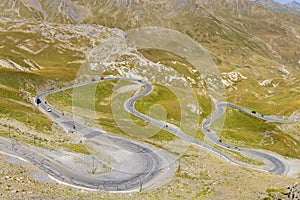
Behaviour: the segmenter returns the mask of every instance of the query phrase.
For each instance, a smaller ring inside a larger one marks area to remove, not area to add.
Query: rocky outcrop
[[[291,200],[299,200],[300,198],[300,184],[298,183],[297,183],[293,185],[290,189],[288,193],[288,199]]]

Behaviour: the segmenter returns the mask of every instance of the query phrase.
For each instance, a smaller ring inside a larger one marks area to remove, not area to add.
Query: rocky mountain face
[[[286,4],[285,5],[290,8],[300,12],[300,3],[295,1],[291,1],[293,2],[290,2]]]
[[[266,8],[273,12],[284,14],[290,14],[299,15],[300,13],[298,13],[294,6],[296,2],[292,3],[292,2],[289,3],[284,5],[277,2],[273,0],[254,0],[254,2],[260,4]]]
[[[152,26],[170,28],[188,35],[210,51],[213,58],[227,82],[228,87],[238,90],[239,89],[251,85],[250,81],[254,81],[257,87],[265,87],[259,92],[262,97],[268,93],[271,97],[279,87],[294,86],[298,85],[300,64],[300,22],[299,17],[296,13],[276,12],[276,8],[270,9],[266,5],[280,6],[289,9],[291,8],[277,4],[271,0],[211,0],[132,0],[128,1],[120,0],[39,0],[1,0],[0,4],[1,28],[0,36],[1,40],[0,57],[7,66],[18,68],[25,66],[30,69],[46,68],[50,66],[72,66],[79,65],[91,49],[101,43],[96,33],[102,26],[112,28],[105,37],[109,37],[110,32],[120,32],[135,28]],[[232,74],[239,74],[248,78],[235,81],[228,78]],[[59,54],[55,60],[47,61],[47,55],[55,56]]]
[[[71,23],[81,22],[82,20],[88,12],[84,6],[79,5],[75,2],[67,0],[56,0],[52,1],[44,0],[46,1],[36,0],[5,0],[0,2],[0,7],[2,8],[1,12],[1,16],[13,19],[24,19],[41,20],[45,20],[53,22],[57,22],[66,23],[73,22]]]
[[[166,0],[157,1],[137,0],[124,1],[120,0],[115,1],[109,0],[98,1],[94,0],[55,0],[51,1],[45,0],[2,0],[1,6],[0,17],[18,20],[24,19],[48,21],[48,22],[77,24],[79,23],[98,24],[110,27],[116,27],[125,30],[138,27],[157,26],[175,29],[187,34],[212,51],[218,65],[229,65],[228,60],[238,64],[252,65],[257,63],[256,61],[252,62],[249,58],[253,55],[262,56],[266,63],[272,61],[295,67],[299,67],[299,47],[295,46],[299,41],[300,35],[300,20],[292,14],[283,19],[280,14],[275,14],[264,8],[260,4],[273,6],[270,10],[275,11],[279,10],[283,7],[271,0],[257,0],[254,2],[247,0]],[[291,9],[286,6],[283,9]]]

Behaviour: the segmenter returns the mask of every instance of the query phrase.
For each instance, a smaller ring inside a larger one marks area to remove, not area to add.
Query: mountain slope
[[[23,19],[45,20],[58,23],[92,23],[99,24],[110,27],[116,27],[125,30],[138,27],[157,26],[175,29],[187,34],[217,54],[225,54],[224,50],[231,52],[224,55],[234,57],[226,60],[237,60],[236,63],[254,65],[247,61],[247,55],[259,54],[266,58],[279,62],[286,65],[297,65],[299,58],[293,54],[298,54],[299,49],[294,46],[298,41],[300,29],[300,23],[295,19],[289,22],[263,8],[257,4],[247,0],[242,0],[238,1],[232,0],[178,0],[174,1],[170,0],[154,1],[114,1],[108,0],[102,1],[88,0],[84,1],[58,0],[51,1],[41,0],[24,0],[16,1],[4,0],[1,4],[2,9],[1,16],[8,18]],[[219,43],[224,44],[228,44],[228,48],[218,49]],[[262,0],[268,2],[275,3],[270,0]],[[217,61],[222,61],[222,58],[218,58]],[[285,52],[292,52],[291,54]]]
[[[282,14],[300,14],[300,13],[297,13],[295,9],[293,8],[294,4],[291,2],[288,4],[283,5],[279,3],[274,1],[275,0],[255,0],[253,1],[262,5],[266,8],[273,12],[281,13]]]
[[[17,19],[23,18],[28,19],[43,20],[56,22],[67,23],[78,23],[82,21],[86,16],[88,12],[84,6],[70,0],[56,0],[52,1],[30,0],[17,0],[19,1],[4,0],[0,5],[2,9],[1,14],[2,17],[7,17]]]
[[[43,145],[52,145],[63,140],[59,137],[47,138],[55,132],[55,127],[34,105],[33,97],[39,92],[72,84],[78,69],[88,54],[109,37],[123,35],[125,31],[134,28],[153,26],[170,28],[188,35],[197,41],[210,52],[221,73],[221,77],[226,89],[226,101],[235,103],[267,115],[275,115],[286,117],[299,116],[300,110],[299,91],[300,85],[300,21],[297,15],[284,12],[276,12],[250,0],[123,0],[1,0],[0,5],[0,129],[5,133],[9,125],[15,126],[15,133],[20,128],[10,122],[14,120],[21,122],[33,129],[46,134],[40,135]],[[286,149],[299,149],[300,124],[275,124],[272,131],[253,130],[257,125],[254,120],[249,123],[243,120],[240,113],[230,111],[227,124],[232,124],[232,119],[236,119],[236,126],[228,127],[222,134],[231,140],[259,148],[264,145],[268,145],[291,157],[297,157],[299,153],[290,154]],[[143,77],[152,77],[164,67],[174,71],[178,70],[187,81],[188,77],[200,85],[200,79],[194,79],[193,68],[182,58],[176,60],[176,55],[151,49],[143,49],[125,56],[107,65],[106,75],[129,76],[132,71]],[[174,120],[180,117],[171,100],[167,98],[162,102],[160,98],[148,102],[171,106]],[[210,113],[210,100],[208,96],[200,97],[201,103],[206,118]],[[139,63],[150,63],[154,66],[152,71],[139,72]],[[102,123],[112,130],[116,126],[106,114]],[[35,132],[25,135],[17,132],[16,137],[31,141]],[[110,104],[96,104],[110,114]],[[247,141],[242,137],[248,135],[262,140]],[[249,185],[258,183],[247,177],[246,192]],[[181,174],[191,170],[183,170],[179,173],[181,181],[185,175]],[[237,177],[232,181],[241,185],[241,179]],[[223,194],[225,184],[221,184],[219,194]],[[237,173],[234,169],[229,176],[234,178]],[[205,88],[194,88],[202,94]],[[251,178],[258,173],[251,171]],[[157,92],[157,97],[162,97],[161,92]],[[207,162],[200,159],[201,162],[208,166]],[[220,170],[216,175],[219,179]],[[62,130],[56,130],[61,135]],[[174,76],[168,71],[169,76]],[[196,155],[195,160],[199,160]]]
[[[290,2],[286,4],[285,5],[290,8],[300,12],[300,3],[295,1],[291,1],[293,2]]]
[[[10,66],[12,62],[27,68],[44,68],[44,72],[50,67],[72,67],[81,65],[74,60],[82,60],[91,49],[101,43],[97,38],[90,37],[86,38],[101,29],[101,26],[94,26],[85,24],[98,24],[110,27],[114,27],[126,30],[134,28],[153,26],[164,27],[177,30],[190,36],[210,51],[215,62],[227,79],[227,74],[239,73],[248,78],[237,83],[227,80],[230,91],[245,89],[250,85],[257,84],[253,89],[259,96],[250,101],[260,101],[271,91],[267,98],[276,97],[276,91],[282,91],[287,84],[297,87],[294,81],[298,74],[300,67],[300,48],[299,44],[300,36],[300,23],[295,15],[285,15],[294,20],[289,21],[280,13],[272,12],[256,2],[248,0],[183,0],[139,1],[105,0],[101,1],[91,0],[56,0],[52,1],[44,0],[23,0],[15,1],[5,0],[0,3],[2,9],[0,13],[3,23],[1,24],[2,30],[0,36],[2,40],[0,52],[0,58]],[[258,85],[268,80],[272,80],[276,82],[275,86],[270,88]],[[55,25],[44,22],[35,22],[39,20],[58,23],[66,23],[63,25]],[[58,54],[57,59],[51,60],[47,59],[49,55],[53,57]],[[289,93],[283,94],[286,103]],[[32,36],[24,36],[25,31],[27,35],[32,32]],[[274,3],[270,0],[264,1]],[[37,30],[41,30],[34,34]]]

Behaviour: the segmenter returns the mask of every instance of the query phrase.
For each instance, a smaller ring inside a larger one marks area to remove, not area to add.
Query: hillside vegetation
[[[50,149],[63,148],[74,152],[89,153],[83,144],[75,144],[78,139],[66,133],[43,114],[34,103],[34,98],[38,93],[73,84],[78,76],[79,69],[87,62],[91,52],[109,38],[114,37],[124,38],[127,30],[145,27],[161,27],[173,29],[189,36],[209,51],[220,72],[221,78],[226,90],[226,101],[237,104],[266,115],[274,115],[285,118],[300,116],[300,19],[299,11],[292,11],[269,0],[262,1],[240,0],[113,0],[1,0],[0,8],[0,136],[11,137],[19,141],[33,144],[33,135],[39,135],[38,146]],[[160,104],[166,109],[167,121],[179,125],[181,119],[180,106],[177,99],[162,80],[175,77],[191,86],[197,96],[199,105],[199,125],[215,110],[203,80],[186,59],[172,53],[156,49],[136,49],[106,64],[103,74],[97,74],[93,77],[86,76],[88,80],[106,75],[143,77],[154,84],[153,93],[137,101],[136,108],[147,115],[153,114],[150,109],[153,105]],[[288,178],[276,176],[226,165],[217,158],[209,156],[207,165],[199,158],[202,151],[191,149],[183,158],[183,167],[171,183],[158,191],[133,196],[137,199],[142,197],[155,199],[162,195],[172,198],[214,199],[223,195],[231,199],[236,198],[240,191],[247,191],[246,198],[250,199],[257,198],[259,192],[272,191],[294,181]],[[223,130],[218,129],[221,138],[239,146],[270,150],[291,158],[299,158],[300,148],[300,123],[288,124],[272,124],[252,117],[232,109],[227,109]],[[84,123],[100,127],[112,134],[127,136],[117,125],[113,117],[111,99],[116,82],[99,83],[95,94],[97,119],[86,118]],[[49,96],[48,101],[60,110],[72,116],[72,89]],[[167,142],[178,139],[164,130],[157,135],[141,140],[163,148]],[[143,121],[132,116],[133,121],[142,127],[148,125]],[[10,188],[3,191],[7,180],[0,184],[2,193],[14,191]],[[200,128],[195,136],[201,140],[206,140]],[[47,190],[44,197],[56,195]],[[129,198],[125,195],[111,195],[117,198]],[[148,70],[144,71],[142,67],[147,62]],[[97,194],[89,194],[93,198],[98,198]],[[170,151],[175,152],[179,145],[174,147]],[[104,199],[110,195],[99,195]],[[42,195],[39,190],[33,194]],[[127,82],[123,86],[133,85]],[[82,104],[82,109],[89,106]],[[66,191],[65,187],[58,190]],[[159,74],[161,79],[155,78]]]

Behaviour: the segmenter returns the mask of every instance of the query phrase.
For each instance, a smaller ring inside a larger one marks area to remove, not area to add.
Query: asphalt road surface
[[[243,166],[255,169],[262,170],[277,174],[281,174],[283,175],[287,173],[289,169],[288,163],[280,156],[268,151],[258,150],[238,147],[225,142],[221,141],[216,132],[212,131],[210,127],[211,124],[225,113],[225,107],[232,107],[240,110],[253,116],[267,121],[283,123],[287,123],[296,122],[300,121],[300,117],[292,119],[281,119],[276,117],[270,116],[265,116],[256,112],[255,113],[241,106],[226,102],[216,104],[217,113],[207,120],[203,121],[202,128],[207,137],[215,144],[225,149],[237,152],[242,154],[246,156],[250,156],[258,159],[264,162],[266,164],[263,166],[255,166],[244,163],[233,158],[220,151],[212,146],[198,140],[184,133],[180,128],[168,123],[156,120],[145,115],[141,113],[135,109],[134,105],[136,101],[144,96],[148,95],[152,90],[152,86],[150,83],[144,82],[139,82],[146,86],[146,89],[141,93],[129,99],[124,105],[126,110],[132,114],[165,130],[177,136],[182,139],[194,144],[198,145],[203,148],[208,150],[222,157],[232,163]],[[137,82],[137,80],[132,79],[131,81]]]
[[[160,150],[150,145],[135,142],[126,138],[112,136],[98,129],[81,124],[66,116],[61,112],[52,107],[45,99],[47,95],[92,83],[88,82],[55,90],[51,90],[38,95],[36,98],[42,100],[38,107],[55,122],[67,131],[78,135],[98,146],[105,155],[110,155],[113,164],[113,168],[111,172],[104,174],[97,175],[93,174],[90,175],[82,174],[78,171],[72,170],[32,147],[31,146],[19,143],[12,145],[12,141],[8,139],[0,138],[0,150],[5,153],[24,159],[34,164],[47,173],[53,178],[58,181],[69,185],[87,189],[108,191],[117,192],[124,192],[139,191],[142,184],[142,189],[153,189],[158,187],[174,174],[177,168],[177,164],[169,153]],[[109,77],[105,80],[111,80]]]
[[[251,111],[243,107],[233,104],[225,102],[216,104],[217,112],[208,119],[203,122],[202,127],[205,134],[214,144],[226,149],[238,152],[247,156],[251,155],[265,162],[266,166],[255,166],[244,163],[233,158],[217,149],[213,146],[193,138],[185,133],[178,127],[172,124],[157,120],[143,114],[135,109],[135,104],[137,100],[151,93],[153,88],[150,83],[140,80],[128,78],[106,77],[101,80],[93,80],[63,88],[49,91],[38,95],[36,98],[41,100],[39,108],[55,122],[67,131],[81,136],[99,146],[104,146],[101,150],[107,154],[111,154],[113,160],[120,160],[116,163],[116,167],[109,173],[98,175],[83,175],[78,172],[71,170],[57,161],[51,159],[46,155],[25,144],[11,145],[11,140],[0,138],[0,150],[8,154],[17,156],[30,162],[36,165],[60,182],[75,186],[89,189],[121,192],[122,191],[139,191],[142,182],[144,188],[150,189],[158,187],[165,180],[173,175],[177,167],[167,153],[162,153],[153,146],[135,142],[131,140],[120,137],[114,137],[98,129],[84,125],[69,118],[46,102],[45,99],[47,95],[73,88],[101,81],[120,80],[136,82],[145,86],[144,90],[127,100],[124,107],[128,112],[173,134],[186,141],[199,146],[222,157],[228,161],[238,165],[270,172],[278,174],[286,174],[288,170],[288,165],[282,157],[271,152],[237,147],[224,142],[220,142],[220,139],[214,131],[210,130],[210,125],[216,120],[224,114],[226,107],[232,107],[267,121],[285,123],[298,122],[300,118],[285,120],[270,116],[265,116]]]

